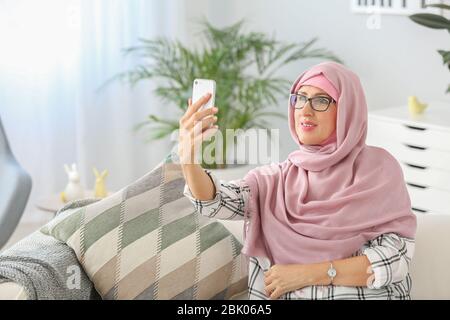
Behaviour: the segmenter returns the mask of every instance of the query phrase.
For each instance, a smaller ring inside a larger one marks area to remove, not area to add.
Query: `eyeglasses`
[[[306,103],[310,102],[311,107],[316,111],[321,112],[326,112],[332,102],[335,102],[335,100],[324,96],[317,96],[310,98],[304,95],[300,94],[291,94],[290,97],[290,106],[296,109],[303,109],[306,104]]]

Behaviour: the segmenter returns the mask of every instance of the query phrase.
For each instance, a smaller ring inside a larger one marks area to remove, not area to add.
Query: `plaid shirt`
[[[287,300],[302,299],[313,300],[354,299],[358,300],[373,299],[410,299],[411,283],[411,278],[408,272],[415,245],[414,239],[405,238],[393,233],[389,233],[380,236],[366,243],[356,252],[352,256],[366,255],[371,264],[374,275],[374,281],[366,287],[354,287],[329,285],[325,286],[317,285],[302,288],[282,295],[280,299]],[[249,196],[249,187],[243,184],[241,179],[227,182],[217,179],[209,170],[205,170],[212,180],[216,189],[215,199],[204,201],[195,199],[186,184],[184,190],[184,195],[189,198],[199,213],[207,217],[225,220],[243,220],[245,210]],[[270,262],[267,258],[249,257],[249,276],[248,283],[250,300],[268,300],[264,288],[264,274],[270,267]]]

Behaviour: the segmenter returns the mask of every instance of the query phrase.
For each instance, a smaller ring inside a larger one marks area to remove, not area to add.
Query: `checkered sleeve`
[[[249,196],[249,190],[248,186],[244,185],[241,180],[226,181],[222,180],[218,180],[216,176],[210,171],[205,169],[205,171],[209,176],[213,182],[216,189],[215,198],[211,200],[199,200],[194,197],[193,196],[187,184],[185,184],[184,190],[184,194],[193,204],[196,209],[201,215],[222,220],[243,220],[245,210]]]
[[[366,249],[363,250],[363,254],[369,259],[374,276],[372,282],[368,284],[368,289],[379,289],[387,286],[391,284],[403,281],[408,275],[410,263],[414,254],[415,244],[414,239],[405,238],[393,233],[386,234],[383,234],[370,242]]]

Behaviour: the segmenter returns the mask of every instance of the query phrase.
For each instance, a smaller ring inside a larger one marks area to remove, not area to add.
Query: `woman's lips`
[[[310,132],[314,130],[317,126],[317,125],[308,124],[300,123],[300,127],[302,130],[302,131],[306,132]]]

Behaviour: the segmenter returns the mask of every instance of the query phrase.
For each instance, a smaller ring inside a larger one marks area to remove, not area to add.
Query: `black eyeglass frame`
[[[295,93],[291,94],[290,95],[289,100],[290,106],[294,108],[295,109],[300,110],[304,108],[309,101],[310,104],[312,109],[318,112],[326,112],[329,108],[332,103],[336,102],[334,99],[326,96],[316,96],[309,98],[306,95]],[[318,98],[326,99],[328,100],[328,104],[325,110],[318,110],[313,107],[312,100]],[[306,100],[302,107],[300,107],[292,106],[291,101],[291,100],[293,96],[296,96],[297,100],[300,97],[304,97],[307,99]]]

